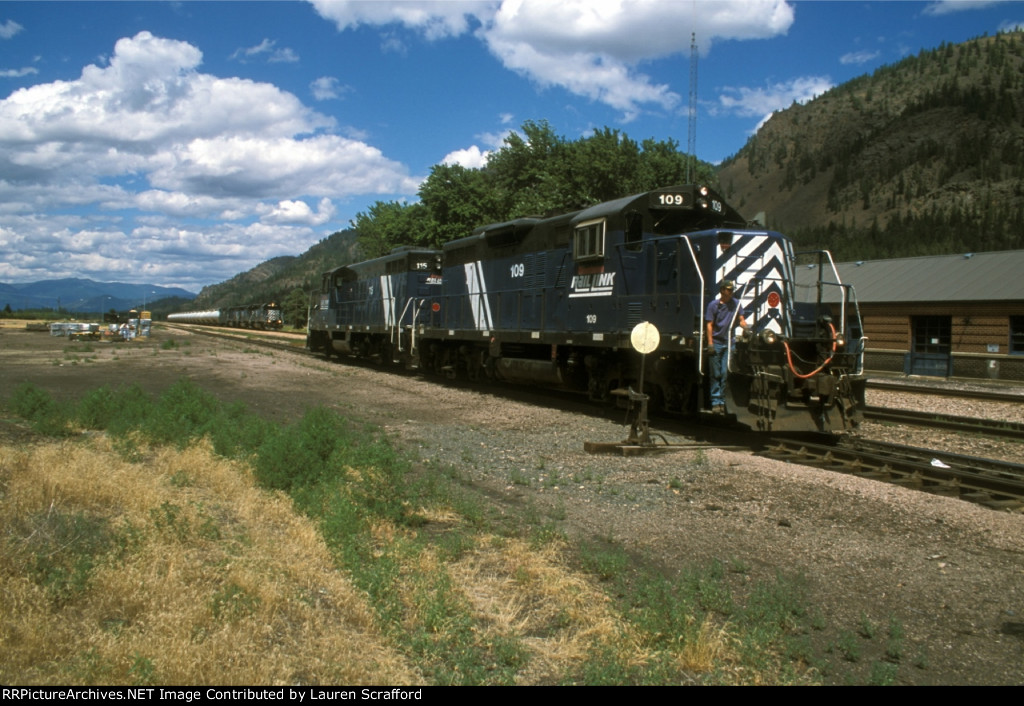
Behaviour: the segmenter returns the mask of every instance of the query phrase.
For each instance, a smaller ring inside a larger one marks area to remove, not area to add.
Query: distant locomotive
[[[524,218],[479,228],[468,237],[445,244],[442,251],[403,249],[372,261],[346,266],[325,274],[310,314],[307,345],[312,351],[378,357],[454,377],[486,378],[578,390],[597,400],[607,399],[640,382],[641,356],[630,348],[630,333],[639,322],[653,323],[661,333],[660,347],[646,358],[643,389],[660,408],[692,414],[709,409],[703,314],[724,280],[734,280],[739,307],[751,328],[747,335],[731,339],[727,411],[752,429],[833,431],[857,424],[864,403],[863,350],[860,319],[852,289],[834,281],[819,280],[809,291],[798,291],[794,276],[796,258],[790,241],[777,232],[748,228],[740,215],[707,187],[689,185],[658,189],[550,218]],[[819,252],[819,264],[830,265],[830,255]],[[840,297],[825,296],[828,288],[839,288]]]
[[[402,360],[412,361],[417,344],[417,324],[424,324],[423,308],[440,294],[442,280],[440,252],[415,248],[398,248],[389,255],[366,262],[343,266],[323,274],[320,292],[314,296],[307,326],[307,349],[323,352],[328,358],[331,354],[376,357],[386,363]]]
[[[274,302],[263,304],[255,304],[224,308],[217,310],[194,312],[176,313],[168,315],[167,320],[171,322],[226,326],[238,328],[263,329],[281,329],[283,325],[283,319],[281,307]]]

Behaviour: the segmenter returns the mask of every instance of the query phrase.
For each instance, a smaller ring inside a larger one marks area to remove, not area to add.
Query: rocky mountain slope
[[[1015,32],[980,38],[957,45],[946,44],[842,85],[804,105],[796,104],[773,115],[736,155],[723,163],[719,174],[728,199],[749,218],[763,211],[769,224],[808,244],[821,244],[859,259],[977,250],[1024,248],[1024,32]]]

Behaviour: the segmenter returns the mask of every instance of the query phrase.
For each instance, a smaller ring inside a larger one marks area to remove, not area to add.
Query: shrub
[[[145,421],[143,429],[147,437],[157,443],[172,443],[181,448],[187,445],[190,440],[201,437],[213,426],[215,420],[221,413],[221,404],[215,397],[204,391],[188,379],[183,378],[170,387],[160,398],[156,404],[152,414]]]
[[[68,416],[67,411],[51,397],[49,393],[29,382],[25,382],[18,386],[12,396],[10,404],[14,413],[30,422],[33,428],[40,433],[55,436],[64,436],[68,434],[67,426]]]
[[[255,474],[258,481],[266,487],[283,490],[312,485],[326,476],[332,468],[341,469],[331,462],[335,453],[344,450],[348,444],[349,433],[344,419],[322,406],[307,411],[299,422],[279,430],[270,432],[260,447],[255,463]]]

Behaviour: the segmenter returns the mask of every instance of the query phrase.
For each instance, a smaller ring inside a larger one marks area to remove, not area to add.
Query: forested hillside
[[[764,211],[768,225],[784,231],[802,244],[829,247],[842,260],[1024,248],[1024,32],[978,38],[960,45],[943,45],[837,87],[805,105],[796,105],[775,114],[735,156],[722,165],[719,174],[727,199],[747,216]]]
[[[299,256],[279,257],[265,262],[224,282],[204,287],[194,301],[193,310],[215,309],[221,307],[271,301],[283,302],[297,289],[303,292],[302,307],[305,308],[305,293],[313,290],[318,284],[322,272],[358,259],[356,251],[356,235],[351,229],[334,233],[316,244]],[[294,316],[285,320],[293,321]]]

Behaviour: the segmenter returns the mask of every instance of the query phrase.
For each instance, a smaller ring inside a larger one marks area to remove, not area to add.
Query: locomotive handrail
[[[705,281],[692,242],[689,237],[685,235],[681,235],[682,240],[686,242],[692,260],[694,265],[694,269],[699,279],[699,298],[698,315],[702,323],[705,312],[705,306],[704,302],[705,294]],[[703,322],[698,328],[700,335],[698,342],[697,351],[698,373],[703,375],[704,350],[705,346],[703,341],[704,329]],[[677,278],[681,285],[682,277]]]
[[[823,285],[827,284],[840,287],[843,294],[840,310],[840,330],[845,332],[846,285],[844,285],[839,274],[830,251],[826,250],[817,250],[815,251],[803,251],[794,253],[794,258],[803,255],[818,255],[817,300],[817,305],[820,310],[822,303],[822,289]],[[834,276],[836,282],[825,282],[823,278],[824,264],[822,260],[822,256],[827,259],[830,268]]]
[[[414,303],[415,298],[409,296],[400,316],[396,318],[390,332],[391,343],[394,344],[396,341],[396,337],[398,340],[398,349],[400,353],[402,351],[400,330],[402,323],[409,308]],[[414,309],[414,311],[412,323],[415,329],[416,313]]]
[[[748,282],[740,284],[740,288],[739,293],[735,295],[735,300],[737,304],[736,308],[731,317],[727,329],[727,336],[726,359],[728,372],[736,372],[733,366],[733,354],[732,356],[733,347],[734,331],[736,323],[736,318],[742,314],[743,310],[742,298],[750,284],[749,280]]]

